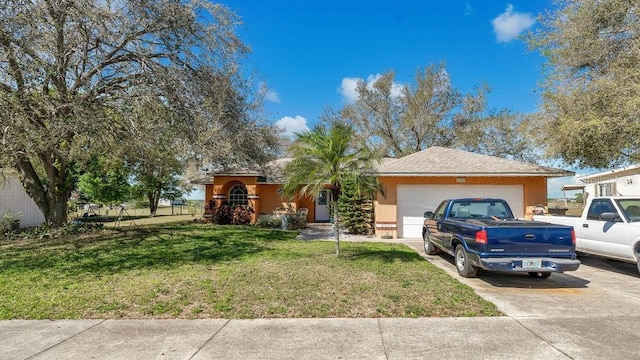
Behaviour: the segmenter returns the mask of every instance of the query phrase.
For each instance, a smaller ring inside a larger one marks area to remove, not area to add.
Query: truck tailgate
[[[487,252],[499,256],[512,256],[515,254],[533,256],[572,256],[574,252],[574,246],[572,240],[571,227],[548,224],[523,223],[513,222],[510,225],[492,226],[486,228],[488,241],[487,246]]]

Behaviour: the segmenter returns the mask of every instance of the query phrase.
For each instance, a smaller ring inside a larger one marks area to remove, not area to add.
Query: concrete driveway
[[[464,278],[458,275],[452,257],[445,254],[432,256],[424,253],[422,239],[402,241],[432,263],[463,283],[473,288],[478,295],[494,303],[503,312],[540,340],[557,349],[569,358],[576,359],[640,359],[640,331],[638,327],[640,320],[640,277],[636,265],[595,257],[581,256],[582,265],[577,271],[565,273],[554,273],[547,279],[534,279],[525,274],[515,274],[480,272],[477,278]]]
[[[497,305],[506,315],[513,317],[567,318],[586,317],[640,316],[640,277],[636,265],[594,257],[580,257],[582,264],[577,271],[562,273],[553,273],[548,279],[533,279],[526,274],[517,274],[486,272],[480,272],[477,278],[464,278],[458,275],[452,257],[445,254],[433,255],[426,255],[423,248],[422,240],[406,240],[405,243],[431,262],[461,282],[472,287],[477,294]]]

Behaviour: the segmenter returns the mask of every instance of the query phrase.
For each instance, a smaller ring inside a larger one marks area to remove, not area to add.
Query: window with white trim
[[[612,196],[616,195],[616,190],[615,183],[599,183],[598,186],[598,196]]]
[[[228,203],[233,206],[234,205],[248,205],[248,195],[247,188],[242,184],[235,184],[229,191],[228,199]]]

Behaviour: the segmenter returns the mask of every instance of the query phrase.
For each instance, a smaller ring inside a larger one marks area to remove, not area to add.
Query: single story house
[[[509,202],[516,217],[523,218],[527,208],[547,203],[547,177],[573,176],[573,172],[443,147],[433,147],[398,159],[387,160],[373,170],[386,189],[386,197],[378,195],[374,202],[376,235],[380,237],[405,238],[420,237],[424,211],[434,210],[442,200],[455,197],[492,197],[503,198]],[[302,208],[308,209],[308,222],[325,222],[330,220],[328,205],[330,192],[322,193],[318,200],[298,197],[288,199],[282,195],[283,167],[291,160],[283,157],[258,170],[245,169],[210,173],[212,180],[205,183],[205,201],[213,200],[218,204],[223,202],[247,204],[255,209],[254,221],[259,214],[268,214],[283,208],[296,211]]]
[[[13,175],[4,172],[0,178],[0,217],[7,216],[20,221],[20,227],[31,227],[41,225],[46,221],[43,213],[35,203],[31,197],[27,194],[19,180]]]
[[[608,171],[587,175],[577,177],[577,179],[584,183],[585,198],[589,196],[627,196],[631,195],[640,196],[640,164],[636,164]]]

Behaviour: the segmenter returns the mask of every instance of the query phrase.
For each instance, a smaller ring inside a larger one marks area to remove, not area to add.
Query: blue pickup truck
[[[515,219],[508,204],[503,199],[488,199],[465,198],[445,200],[436,208],[435,212],[424,212],[425,219],[422,232],[425,252],[431,255],[443,251],[455,257],[455,263],[458,273],[464,277],[475,277],[478,269],[493,271],[524,272],[535,278],[548,278],[552,272],[574,271],[579,267],[580,263],[575,254],[575,235],[572,227],[541,222],[520,220]]]

